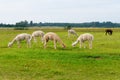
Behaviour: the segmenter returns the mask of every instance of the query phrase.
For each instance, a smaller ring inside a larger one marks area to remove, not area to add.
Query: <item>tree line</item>
[[[57,26],[58,27],[107,27],[105,28],[110,27],[108,28],[120,27],[120,23],[114,23],[109,21],[105,22],[91,22],[77,23],[54,23],[46,22],[42,23],[44,22],[35,23],[32,21],[28,22],[27,20],[23,21],[17,22],[14,24],[6,24],[0,23],[0,27],[33,27],[37,26],[40,27],[44,27],[48,26],[53,27]]]

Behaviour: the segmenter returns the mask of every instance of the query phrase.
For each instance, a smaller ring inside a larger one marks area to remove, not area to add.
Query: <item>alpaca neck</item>
[[[74,43],[75,46],[79,41],[80,40],[76,40]]]
[[[17,39],[14,39],[11,41],[12,45],[16,40]]]

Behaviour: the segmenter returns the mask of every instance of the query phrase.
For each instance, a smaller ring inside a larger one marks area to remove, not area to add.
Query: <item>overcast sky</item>
[[[98,21],[102,22],[105,21],[109,21],[116,22],[120,23],[120,0],[0,0],[0,22],[5,23],[14,23],[25,20],[31,21],[32,19],[35,22],[62,22],[79,23],[85,22]]]

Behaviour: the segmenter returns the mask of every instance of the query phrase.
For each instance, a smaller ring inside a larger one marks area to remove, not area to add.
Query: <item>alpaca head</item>
[[[64,44],[61,45],[63,46],[61,47],[66,48],[66,45]]]
[[[75,47],[75,45],[79,42],[75,41],[76,42],[72,43],[72,46]]]
[[[9,42],[8,45],[8,47],[11,47],[12,46],[12,42]]]

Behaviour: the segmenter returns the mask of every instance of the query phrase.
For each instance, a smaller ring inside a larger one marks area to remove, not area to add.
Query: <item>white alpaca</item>
[[[78,36],[75,30],[71,29],[69,30],[68,31],[68,36],[69,38],[71,33],[72,34],[76,36],[77,38]]]
[[[81,48],[83,43],[86,41],[90,42],[89,43],[89,48],[92,49],[92,42],[94,38],[94,36],[93,35],[89,33],[84,33],[86,34],[81,34],[77,39],[72,45],[73,46],[75,46],[79,41],[80,43],[80,48]],[[85,44],[84,47],[85,49]]]
[[[34,37],[34,42],[37,42],[36,37],[40,37],[42,42],[43,42],[43,40],[44,32],[39,30],[40,31],[34,31],[32,34],[33,39]]]
[[[62,46],[64,49],[66,47],[62,40],[60,38],[57,34],[52,32],[49,32],[45,34],[43,40],[44,38],[44,48],[46,48],[46,45],[49,40],[52,40],[54,43],[54,47],[56,50],[56,43],[59,42]]]
[[[18,34],[12,41],[8,43],[8,47],[11,47],[15,41],[16,42],[17,42],[19,49],[20,47],[20,43],[22,40],[26,40],[27,44],[27,47],[31,47],[31,43],[30,42],[32,38],[32,36],[31,35],[26,33],[21,33],[23,34]]]

